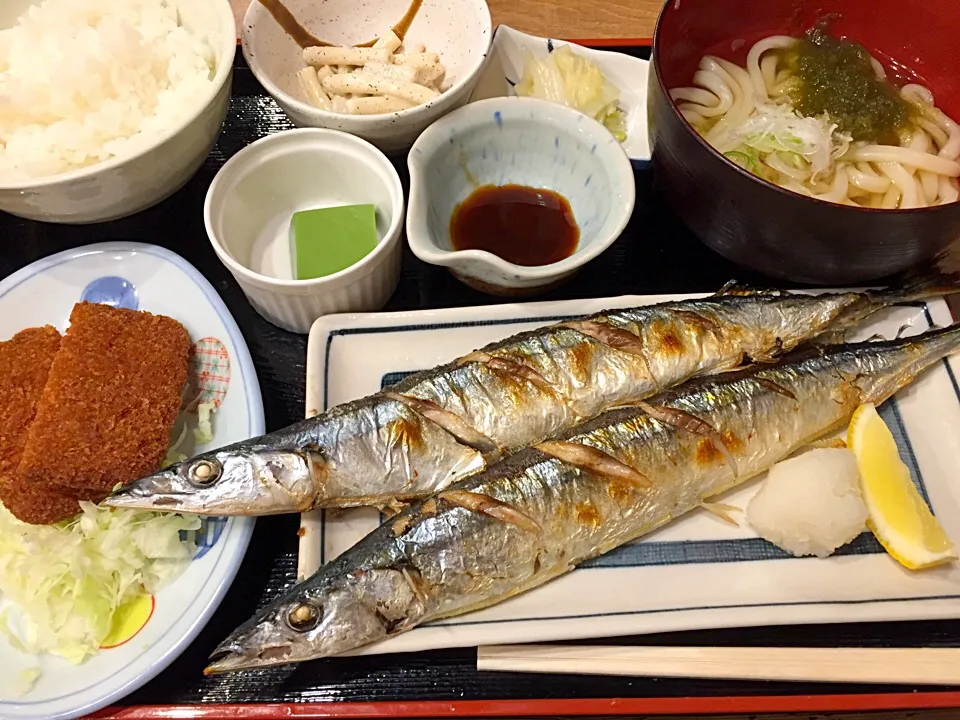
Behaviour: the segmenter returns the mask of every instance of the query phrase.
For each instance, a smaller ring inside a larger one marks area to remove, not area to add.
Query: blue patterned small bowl
[[[427,263],[444,266],[465,284],[490,294],[512,296],[530,294],[555,286],[607,249],[619,236],[632,215],[635,199],[635,184],[630,162],[619,143],[601,124],[571,109],[538,99],[505,97],[477,101],[453,112],[431,125],[412,146],[408,160],[411,187],[406,225],[408,242],[414,254]],[[528,267],[512,264],[484,250],[454,251],[448,230],[454,208],[479,186],[513,184],[553,190],[568,199],[581,233],[579,243],[572,256],[548,265]]]

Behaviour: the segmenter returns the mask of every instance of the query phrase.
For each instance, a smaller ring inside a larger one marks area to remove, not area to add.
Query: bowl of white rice
[[[158,203],[180,188],[196,173],[217,140],[228,107],[236,45],[236,26],[230,0],[0,0],[0,210],[29,219],[62,223],[93,223],[128,216]]]

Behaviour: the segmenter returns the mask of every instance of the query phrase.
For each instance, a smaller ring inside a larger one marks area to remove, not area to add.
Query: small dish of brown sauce
[[[558,193],[548,190],[513,184],[499,186],[485,185],[478,187],[454,209],[450,223],[450,238],[454,250],[481,250],[491,253],[512,264],[523,266],[541,266],[553,264],[573,255],[580,240],[580,231],[568,200]]]

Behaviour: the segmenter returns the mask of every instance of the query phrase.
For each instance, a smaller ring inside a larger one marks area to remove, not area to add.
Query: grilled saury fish
[[[265,515],[339,506],[383,505],[424,496],[480,470],[504,454],[546,438],[614,406],[639,400],[691,378],[736,368],[746,355],[759,362],[827,331],[843,330],[880,308],[909,297],[929,295],[928,288],[920,282],[907,293],[797,295],[722,291],[713,297],[607,312],[517,335],[434,369],[419,373],[377,394],[343,405],[279,431],[198,456],[128,485],[107,501],[108,505],[216,515]]]
[[[430,621],[483,608],[540,585],[697,507],[701,502],[759,474],[808,443],[844,426],[862,402],[882,402],[937,360],[960,348],[959,325],[909,339],[813,348],[777,364],[696,380],[638,406],[611,410],[550,440],[523,450],[397,514],[352,548],[266,607],[222,643],[212,657],[208,673],[299,661],[338,654],[384,639]]]

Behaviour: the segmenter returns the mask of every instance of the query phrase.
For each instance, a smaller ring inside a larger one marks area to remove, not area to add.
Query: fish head
[[[298,662],[342,654],[382,640],[417,625],[425,611],[423,597],[414,591],[409,573],[390,568],[344,571],[335,560],[312,578],[300,583],[231,634],[211,655],[205,675]]]
[[[218,516],[247,515],[264,515],[303,512],[310,509],[318,494],[319,474],[309,453],[297,450],[281,450],[240,446],[202,454],[170,466],[154,474],[135,481],[119,489],[105,501],[108,506]]]

